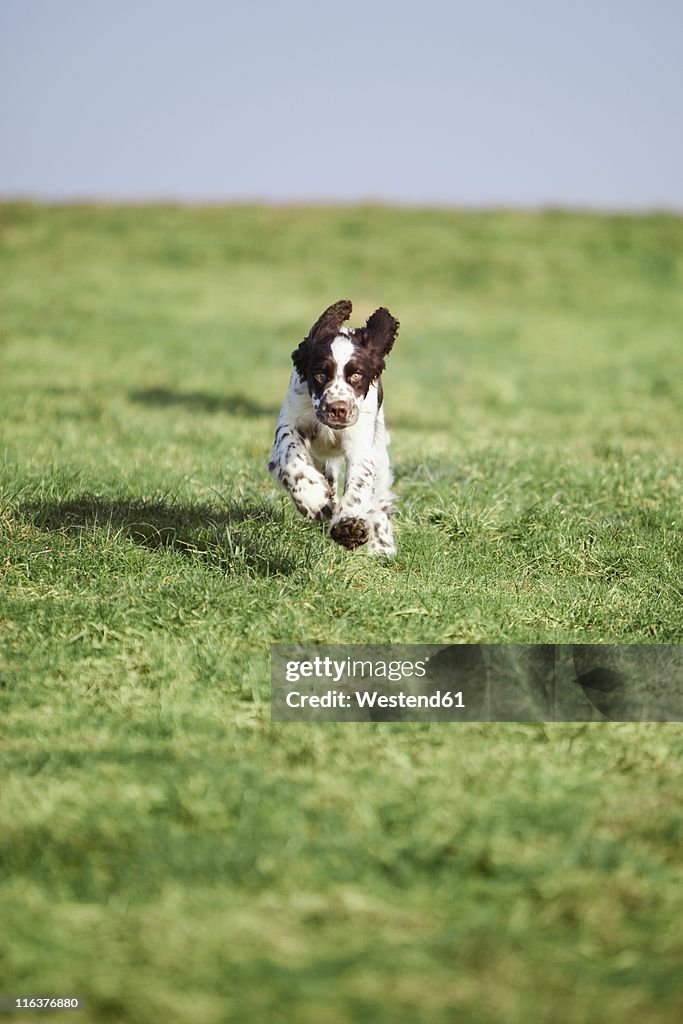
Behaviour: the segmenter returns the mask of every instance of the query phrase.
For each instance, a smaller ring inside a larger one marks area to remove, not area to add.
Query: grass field
[[[681,1020],[680,725],[593,723],[561,725],[270,725],[269,644],[276,641],[673,643],[681,640],[680,484],[683,291],[683,220],[673,217],[342,209],[41,207],[1,206],[2,256],[0,571],[0,692],[3,774],[0,796],[0,992],[87,996],[83,1021],[363,1024],[677,1022]],[[399,507],[397,559],[380,563],[336,547],[297,514],[264,471],[290,369],[289,354],[327,303],[348,295],[355,303],[354,323],[387,304],[403,324],[385,379]]]

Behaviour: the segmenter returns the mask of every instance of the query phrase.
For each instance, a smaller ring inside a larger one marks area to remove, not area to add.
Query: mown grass
[[[683,223],[679,218],[355,209],[33,207],[3,206],[0,286],[3,292],[0,691],[5,769],[0,817],[3,991],[85,994],[84,1020],[325,1022],[614,1021],[629,1017],[678,1022],[680,728],[674,725],[271,726],[267,707],[270,642],[680,642],[680,413]],[[399,506],[397,559],[381,564],[332,546],[274,490],[264,468],[294,346],[327,302],[351,296],[359,321],[381,303],[399,315],[403,326],[385,378]]]

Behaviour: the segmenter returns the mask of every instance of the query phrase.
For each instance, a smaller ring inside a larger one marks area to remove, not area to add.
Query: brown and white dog
[[[298,510],[309,519],[330,523],[329,534],[337,543],[352,549],[367,543],[371,553],[388,556],[395,554],[391,517],[393,510],[392,479],[387,448],[389,438],[385,427],[381,375],[400,324],[385,308],[376,309],[363,328],[352,329],[342,326],[352,312],[352,303],[343,299],[327,309],[292,355],[294,369],[277,426],[269,470],[289,492]],[[337,492],[340,462],[345,464],[344,492],[339,498]]]

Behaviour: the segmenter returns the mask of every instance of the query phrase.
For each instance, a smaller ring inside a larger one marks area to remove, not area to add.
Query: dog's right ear
[[[332,334],[336,335],[345,321],[349,319],[352,311],[352,304],[350,300],[340,300],[326,309],[310,330],[309,334],[292,354],[292,359],[294,366],[302,380],[307,378],[308,370],[308,365],[312,347],[319,339]]]
[[[313,346],[321,337],[338,334],[342,324],[350,317],[352,310],[352,304],[350,300],[340,300],[327,308],[311,329],[308,336],[308,339]]]
[[[308,368],[310,356],[310,345],[308,339],[304,339],[292,353],[291,356],[294,366],[301,380],[306,380],[308,373]]]

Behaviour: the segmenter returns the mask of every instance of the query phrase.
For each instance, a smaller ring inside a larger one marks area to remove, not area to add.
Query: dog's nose
[[[345,423],[348,419],[349,415],[349,408],[344,402],[333,402],[327,406],[327,410],[326,411],[328,420],[341,424]]]

